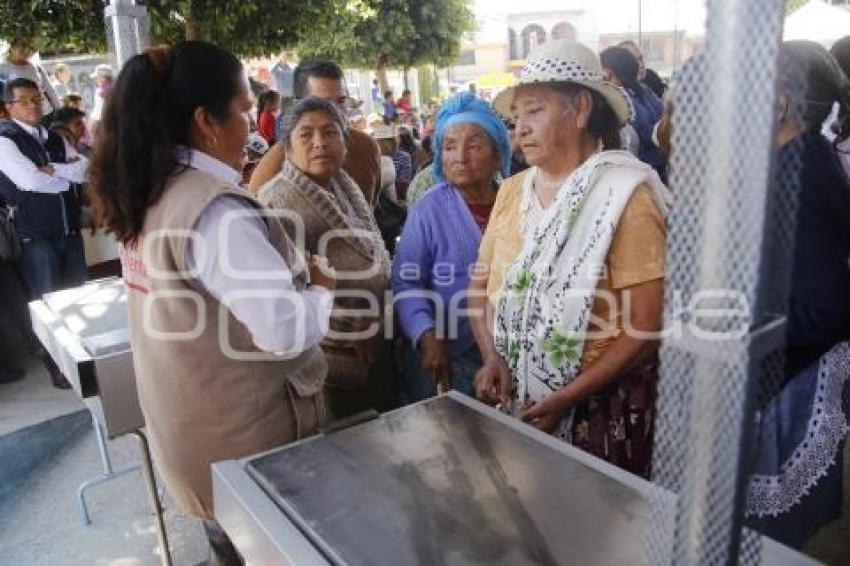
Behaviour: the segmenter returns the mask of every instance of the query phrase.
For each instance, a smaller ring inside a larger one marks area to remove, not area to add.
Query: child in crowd
[[[270,145],[275,143],[276,139],[276,123],[277,115],[280,109],[281,98],[279,93],[274,90],[267,90],[259,95],[257,107],[258,113],[257,124],[259,133]]]

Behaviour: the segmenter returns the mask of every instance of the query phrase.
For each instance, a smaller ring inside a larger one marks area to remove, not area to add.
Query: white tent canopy
[[[850,34],[850,11],[833,6],[821,0],[811,0],[791,14],[785,19],[784,40],[792,40],[805,39],[817,42],[829,48],[835,41]]]

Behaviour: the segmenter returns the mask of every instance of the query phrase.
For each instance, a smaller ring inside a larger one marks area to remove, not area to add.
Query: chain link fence
[[[743,527],[752,451],[758,439],[753,435],[756,410],[776,392],[783,379],[784,363],[782,352],[788,297],[790,253],[793,247],[795,204],[791,183],[777,183],[774,174],[778,63],[785,5],[781,0],[708,0],[706,40],[700,54],[685,64],[675,87],[670,185],[676,200],[668,221],[668,269],[665,328],[677,330],[666,337],[661,352],[661,370],[653,481],[678,495],[673,562],[677,564],[762,564],[761,537]]]

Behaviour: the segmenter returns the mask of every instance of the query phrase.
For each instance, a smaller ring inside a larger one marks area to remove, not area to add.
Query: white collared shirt
[[[195,234],[187,245],[187,268],[196,275],[196,281],[233,313],[234,317],[248,328],[256,347],[266,352],[291,352],[296,349],[303,351],[319,344],[327,334],[333,305],[333,294],[319,286],[311,286],[298,294],[294,288],[290,269],[269,240],[268,228],[258,209],[238,198],[223,194],[211,202],[201,213],[194,227]],[[242,174],[215,158],[197,150],[180,147],[180,162],[206,173],[232,186],[234,194],[248,194],[238,185]],[[239,275],[260,272],[275,274],[271,277],[255,278]],[[196,254],[195,243],[203,240],[203,253]],[[301,309],[296,308],[295,300],[300,302]],[[235,213],[240,215],[235,219],[229,219]]]
[[[241,183],[242,177],[241,173],[225,163],[210,155],[198,150],[184,146],[178,146],[179,158],[180,162],[195,169],[206,172],[227,183],[238,187]]]
[[[0,137],[0,170],[21,190],[52,194],[57,194],[70,189],[70,182],[80,183],[84,182],[88,165],[88,160],[81,156],[77,162],[67,164],[51,163],[54,169],[54,174],[49,174],[40,170],[37,164],[24,155],[11,139],[4,137]],[[32,137],[33,142],[43,146],[47,134],[43,128],[31,126],[17,120],[13,121]]]

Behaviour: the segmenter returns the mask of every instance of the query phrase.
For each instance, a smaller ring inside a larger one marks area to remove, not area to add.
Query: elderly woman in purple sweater
[[[496,195],[499,175],[508,175],[510,165],[510,147],[507,129],[488,104],[465,92],[443,105],[438,115],[435,136],[434,170],[439,183],[426,193],[410,211],[394,260],[392,272],[392,286],[395,296],[395,307],[404,333],[410,342],[402,387],[409,401],[417,401],[433,395],[440,385],[474,396],[473,379],[482,362],[465,314],[467,289],[482,235],[487,225]]]

